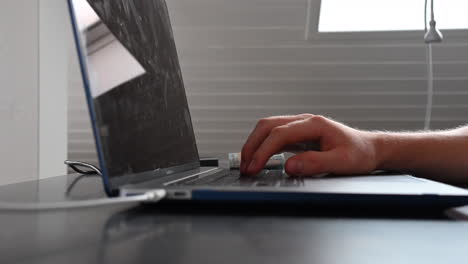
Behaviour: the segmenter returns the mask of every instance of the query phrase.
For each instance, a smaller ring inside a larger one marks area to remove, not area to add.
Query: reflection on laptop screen
[[[113,178],[166,168],[178,167],[189,164],[198,164],[198,154],[174,41],[166,5],[163,0],[73,0],[77,25],[82,34],[82,44],[86,58],[90,85],[87,88],[92,99],[97,136],[100,142],[98,146],[108,177]]]

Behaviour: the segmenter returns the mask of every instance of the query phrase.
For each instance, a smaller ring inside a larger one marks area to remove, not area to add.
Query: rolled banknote
[[[284,169],[285,161],[285,157],[284,153],[280,153],[282,154],[277,154],[272,156],[267,162],[264,168],[265,169],[269,169],[282,170]],[[239,169],[240,167],[241,157],[241,153],[229,153],[228,155],[229,165],[229,169],[234,170]]]

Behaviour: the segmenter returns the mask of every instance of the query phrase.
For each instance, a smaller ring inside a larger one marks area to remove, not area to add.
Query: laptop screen
[[[101,165],[105,175],[111,182],[118,178],[117,185],[144,180],[143,175],[165,175],[178,170],[198,167],[198,153],[177,54],[167,8],[164,0],[69,0],[73,7],[75,32],[80,38],[80,58],[86,92]]]

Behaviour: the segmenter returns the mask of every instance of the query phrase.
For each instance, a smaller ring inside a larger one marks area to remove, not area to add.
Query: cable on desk
[[[65,160],[64,163],[66,165],[74,171],[80,174],[82,174],[81,175],[74,179],[72,183],[68,186],[65,194],[68,195],[79,181],[84,178],[93,177],[103,177],[102,171],[97,167],[91,164],[79,161]],[[106,192],[106,190],[104,187],[104,192]],[[83,167],[83,169],[81,168],[79,167]]]
[[[72,190],[79,181],[85,178],[94,177],[101,177],[101,176],[97,174],[90,175],[82,174],[84,175],[80,175],[73,180],[72,183],[69,184],[65,193],[67,195],[69,195],[70,194]]]
[[[149,202],[154,203],[159,201],[166,196],[166,191],[162,189],[158,190],[150,191],[141,195],[130,196],[126,197],[96,199],[88,200],[45,203],[24,203],[0,202],[0,211],[41,211],[54,210],[87,208],[104,206],[122,204],[132,203]],[[66,194],[68,195],[79,180],[88,177],[102,177],[102,173],[100,169],[90,164],[77,161],[67,161],[64,163],[75,171],[82,174],[73,180],[73,182],[67,187]],[[79,166],[89,169],[89,170],[80,169]]]
[[[65,159],[64,164],[68,166],[76,172],[85,175],[92,175],[97,174],[101,176],[103,176],[102,171],[97,167],[91,164],[78,161],[66,160]],[[87,169],[89,170],[86,170],[79,168],[80,166]]]
[[[132,203],[149,202],[154,203],[159,201],[163,199],[166,195],[166,191],[162,189],[151,191],[144,194],[126,197],[96,199],[79,201],[54,202],[52,203],[20,203],[4,202],[0,202],[0,211],[34,211],[53,210],[70,209],[87,208],[104,206],[122,204]]]

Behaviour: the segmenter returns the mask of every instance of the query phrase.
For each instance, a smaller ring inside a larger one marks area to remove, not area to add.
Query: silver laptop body
[[[120,195],[125,196],[138,194],[155,189],[166,189],[168,194],[167,200],[189,201],[278,202],[308,203],[321,205],[332,204],[401,204],[454,206],[468,204],[468,194],[465,190],[444,184],[407,175],[389,175],[378,173],[371,175],[357,175],[344,177],[296,178],[289,177],[283,171],[266,170],[254,177],[240,177],[239,172],[215,167],[199,167],[199,157],[171,26],[165,0],[68,0],[78,54],[100,165],[104,175],[103,180],[107,193],[111,196]]]

